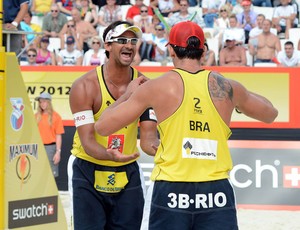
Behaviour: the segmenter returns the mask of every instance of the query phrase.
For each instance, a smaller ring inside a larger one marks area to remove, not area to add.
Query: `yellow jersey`
[[[95,132],[95,138],[98,143],[106,148],[118,148],[118,150],[124,154],[131,154],[138,151],[137,148],[138,122],[138,118],[136,121],[129,125],[121,129],[115,133],[107,137],[101,136]],[[135,161],[135,160],[128,162],[117,162],[106,160],[99,160],[94,158],[87,154],[81,144],[79,136],[77,130],[74,135],[73,142],[73,147],[71,151],[73,155],[84,160],[97,164],[101,165],[112,166],[110,167],[125,165]],[[101,106],[98,112],[94,116],[94,120],[97,121],[102,113],[107,107],[115,102],[115,100],[110,93],[105,83],[104,78],[102,65],[96,68],[97,74],[102,96],[102,101]],[[133,68],[133,79],[138,78],[138,71]]]
[[[210,96],[208,85],[208,77],[210,72],[206,70],[202,70],[196,73],[190,73],[186,71],[178,69],[173,69],[180,75],[184,85],[184,94],[182,102],[178,109],[169,117],[158,125],[161,142],[154,159],[155,165],[151,177],[152,180],[157,180],[179,182],[202,182],[223,179],[229,177],[228,173],[232,168],[232,162],[228,146],[227,141],[231,134],[231,130],[223,120],[217,111]]]

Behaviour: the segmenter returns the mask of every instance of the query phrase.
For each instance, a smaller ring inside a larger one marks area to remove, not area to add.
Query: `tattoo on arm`
[[[225,100],[227,99],[232,100],[233,96],[233,90],[231,85],[229,81],[221,75],[220,74],[215,72],[211,72],[209,79],[209,91],[212,98],[219,100]]]

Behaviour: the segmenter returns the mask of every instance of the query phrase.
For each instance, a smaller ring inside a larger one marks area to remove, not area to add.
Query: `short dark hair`
[[[200,43],[200,41],[197,37],[193,36],[189,38],[187,42],[188,42],[188,46],[185,48],[169,44],[171,45],[171,46],[174,50],[178,58],[181,59],[185,58],[192,59],[200,60],[201,57],[204,51],[203,49],[197,49],[194,47],[199,47]]]
[[[293,48],[294,46],[293,42],[289,41],[288,41],[286,42],[285,42],[284,46],[289,45],[291,45]]]
[[[106,42],[105,40],[106,36],[110,30],[114,29],[115,28],[119,25],[124,24],[128,24],[126,25],[132,26],[133,24],[129,22],[125,21],[116,21],[112,23],[107,27],[106,28],[103,33],[103,36],[102,36],[104,44]],[[106,57],[109,58],[109,52],[105,50]]]

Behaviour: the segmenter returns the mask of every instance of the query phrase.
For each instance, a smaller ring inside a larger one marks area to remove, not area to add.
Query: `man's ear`
[[[111,51],[111,43],[106,43],[108,42],[104,43],[104,49],[109,52]]]
[[[172,49],[171,45],[166,46],[168,47],[169,56],[171,57],[175,57],[175,52],[173,48]]]

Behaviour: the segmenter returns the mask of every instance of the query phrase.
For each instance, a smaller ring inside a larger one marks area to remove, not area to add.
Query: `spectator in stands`
[[[126,16],[126,21],[130,22],[130,23],[134,24],[134,18],[135,16],[140,15],[142,16],[146,14],[147,12],[147,15],[152,16],[153,14],[152,8],[150,6],[146,6],[143,2],[143,0],[135,0],[135,4],[128,9]],[[146,10],[143,8],[143,13],[140,7],[146,7],[147,8]]]
[[[163,62],[166,61],[167,55],[167,49],[166,45],[168,42],[166,38],[165,37],[165,26],[161,23],[157,25],[156,24],[155,31],[156,29],[156,33],[154,36],[154,34],[145,42],[141,45],[141,53],[144,53],[144,47],[145,43],[149,45],[147,50],[146,52],[147,54],[146,59],[150,60],[151,61]],[[142,56],[141,54],[142,60],[146,57],[144,55]]]
[[[99,36],[102,37],[103,32],[105,28],[113,22],[120,20],[122,20],[122,13],[121,6],[116,4],[116,0],[106,0],[107,4],[100,8],[98,15],[98,27],[97,29],[99,33]]]
[[[82,52],[74,48],[75,43],[75,39],[73,36],[69,36],[66,41],[67,47],[66,49],[62,49],[58,54],[57,60],[57,64],[60,66],[81,66],[82,64],[83,57]]]
[[[201,66],[216,66],[216,62],[215,53],[213,50],[210,50],[208,45],[205,41],[204,46],[204,54],[201,58],[200,60],[201,64]]]
[[[81,18],[80,12],[80,8],[76,7],[73,7],[72,11],[71,9],[72,18],[75,23],[77,33],[79,33],[81,37],[82,41],[82,47],[84,54],[88,49],[89,51],[89,47],[88,43],[89,41],[92,37],[97,35],[97,32],[90,22],[84,21]],[[63,29],[61,34],[64,33],[66,33],[67,28],[67,24]]]
[[[297,13],[297,9],[291,4],[289,4],[291,0],[280,0],[280,5],[275,8],[272,20],[273,25],[274,25],[277,30],[278,33],[283,33],[285,34],[285,38],[288,39],[289,37],[289,29],[292,28],[296,28],[298,25],[298,20],[296,17]]]
[[[219,65],[222,66],[246,66],[247,62],[245,47],[238,45],[235,44],[235,39],[233,35],[234,34],[226,34],[225,41],[225,47],[220,50],[219,57]]]
[[[141,7],[140,5],[140,14],[134,16],[133,19],[133,24],[137,26],[141,29],[143,33],[151,33],[151,29],[152,19],[153,16],[148,14],[148,8],[146,5],[142,5]]]
[[[37,52],[35,48],[29,48],[26,53],[27,59],[27,61],[22,63],[22,66],[37,66],[38,64],[37,65],[36,60]]]
[[[265,19],[265,15],[261,14],[258,14],[256,20],[256,26],[250,30],[249,37],[249,39],[251,39],[257,36],[262,33],[263,29],[262,30],[263,22]],[[270,31],[275,35],[277,35],[277,30],[275,28],[271,28]]]
[[[24,31],[31,32],[31,34],[28,34],[23,37],[25,42],[25,47],[26,47],[30,44],[33,46],[31,47],[36,47],[36,44],[38,44],[38,40],[35,39],[38,37],[36,34],[33,33],[38,32],[39,34],[42,30],[40,26],[36,24],[33,24],[31,23],[32,15],[30,11],[28,11],[24,16],[23,21],[20,22],[21,29]]]
[[[28,11],[28,5],[29,1],[27,0],[18,0],[14,1],[8,0],[4,0],[3,3],[4,14],[3,15],[4,22],[3,29],[6,30],[21,30],[20,23],[24,17],[24,16]],[[10,34],[10,52],[15,52],[16,54],[17,55],[21,53],[22,47],[22,35],[18,34]],[[7,47],[7,36],[3,36],[3,46]]]
[[[43,20],[42,28],[44,35],[51,37],[59,37],[59,34],[63,27],[67,22],[68,21],[66,16],[60,12],[59,8],[57,4],[52,4],[51,7],[51,13],[45,16]]]
[[[72,19],[68,21],[60,33],[59,37],[60,37],[61,44],[61,48],[64,49],[66,48],[66,43],[67,37],[72,36],[74,37],[75,41],[74,49],[75,48],[81,51],[82,51],[83,47],[83,42],[81,34],[77,31],[76,26],[76,24],[74,20]]]
[[[33,15],[42,16],[44,16],[49,13],[51,9],[51,5],[56,1],[52,0],[46,0],[48,1],[40,0],[32,0],[32,4],[30,10]]]
[[[235,44],[240,45],[244,45],[245,43],[245,33],[243,29],[239,27],[239,25],[237,21],[236,15],[232,14],[229,18],[229,22],[230,28],[224,30],[223,36],[220,36],[221,41],[220,42],[221,47],[223,47],[225,44],[226,43],[225,38],[228,37],[229,34],[231,34],[234,36],[235,40]]]
[[[232,10],[232,14],[238,15],[239,14],[243,12],[244,10],[241,4],[243,0],[236,0],[236,2],[235,6],[233,6]],[[251,5],[251,10],[253,7],[253,5]]]
[[[170,26],[172,26],[179,22],[186,21],[190,21],[192,18],[192,21],[199,25],[201,28],[205,27],[205,24],[202,18],[199,17],[197,13],[193,18],[193,16],[194,14],[189,12],[188,10],[189,8],[189,1],[187,0],[179,0],[180,8],[179,12],[177,12],[173,14],[168,18],[168,22]]]
[[[92,2],[91,0],[80,0],[79,3],[80,9],[81,19],[84,21],[90,22],[93,26],[95,28],[97,27],[98,21],[98,13],[96,7]]]
[[[180,7],[180,6],[177,0],[154,0],[150,2],[150,6],[155,10],[157,8],[164,17],[168,17],[172,15],[174,13],[179,11]]]
[[[280,51],[277,56],[277,59],[280,64],[278,64],[278,66],[293,67],[300,67],[300,53],[299,51],[294,49],[294,45],[293,42],[290,41],[286,41],[284,45],[284,50]]]
[[[213,28],[215,19],[218,18],[218,13],[221,6],[225,4],[225,1],[221,0],[213,0],[215,1],[209,0],[202,0],[202,6],[203,16],[206,27],[211,28]]]
[[[73,0],[56,0],[56,2],[60,10],[60,12],[61,12],[67,16],[70,16],[71,15],[71,11],[74,5],[73,2]]]
[[[101,38],[98,36],[93,36],[90,42],[90,46],[91,48],[84,54],[83,61],[83,66],[98,66],[104,64],[106,60],[105,49],[101,48],[102,44],[101,43]]]
[[[40,65],[56,65],[56,60],[54,52],[48,50],[49,42],[49,37],[47,36],[43,36],[40,41],[39,47],[37,50],[37,55],[36,62]]]
[[[242,8],[243,6],[243,12],[237,15],[237,20],[241,28],[244,29],[245,35],[245,44],[248,44],[250,30],[255,27],[256,20],[257,14],[252,10],[251,9],[251,0],[243,0],[241,3]]]
[[[227,5],[222,5],[219,11],[219,16],[216,20],[215,18],[214,27],[215,31],[219,33],[219,34],[223,34],[224,30],[230,27],[229,22],[229,15],[231,14],[230,7]]]
[[[266,19],[263,22],[263,32],[249,42],[249,51],[252,56],[256,56],[254,63],[275,63],[274,58],[276,57],[278,52],[281,51],[281,46],[279,38],[270,31],[272,23],[270,20]]]
[[[271,0],[253,0],[252,3],[254,6],[267,7],[272,7],[272,4]]]

